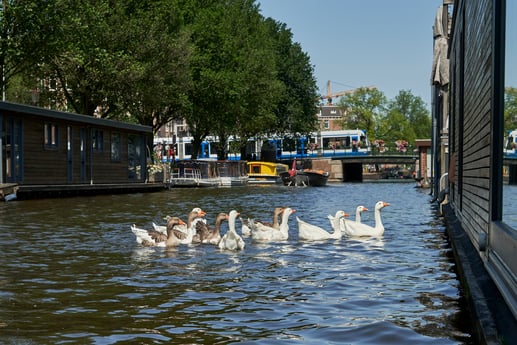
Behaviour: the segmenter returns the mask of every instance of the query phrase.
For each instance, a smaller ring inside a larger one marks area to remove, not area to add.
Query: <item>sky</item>
[[[433,53],[433,26],[437,11],[444,0],[257,0],[263,16],[272,18],[287,25],[293,35],[293,41],[300,43],[302,50],[310,56],[320,94],[327,94],[327,80],[331,80],[331,93],[361,87],[374,86],[390,100],[394,99],[401,90],[409,90],[413,95],[421,97],[429,110],[431,106],[431,76]]]

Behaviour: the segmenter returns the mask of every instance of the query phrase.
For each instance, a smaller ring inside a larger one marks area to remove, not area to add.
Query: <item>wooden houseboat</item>
[[[162,184],[147,184],[148,145],[152,145],[152,127],[120,122],[7,102],[0,102],[0,184],[17,184],[17,199],[24,198],[75,195],[79,194],[126,193],[141,191],[153,191],[165,186]]]

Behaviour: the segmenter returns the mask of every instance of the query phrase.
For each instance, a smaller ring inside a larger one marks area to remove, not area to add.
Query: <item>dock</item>
[[[52,185],[32,185],[0,184],[0,200],[5,200],[5,196],[15,194],[17,200],[23,200],[43,198],[82,196],[104,195],[115,194],[146,193],[163,191],[166,187],[164,183],[122,183],[120,184],[72,184],[62,185],[58,184]]]

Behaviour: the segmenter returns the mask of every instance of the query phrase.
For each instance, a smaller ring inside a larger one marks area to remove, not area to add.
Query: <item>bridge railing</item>
[[[395,145],[385,145],[382,147],[378,147],[374,145],[372,145],[370,151],[370,155],[390,155],[390,156],[394,155],[413,156],[417,154],[416,148],[417,147],[413,145],[409,145],[402,147],[398,146],[394,144]]]

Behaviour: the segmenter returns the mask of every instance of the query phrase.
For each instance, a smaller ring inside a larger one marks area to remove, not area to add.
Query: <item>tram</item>
[[[517,128],[516,130],[512,130],[508,132],[508,134],[505,139],[504,154],[506,156],[510,156],[517,157],[517,152],[516,147],[517,149]]]
[[[267,140],[275,147],[276,155],[276,159],[308,158],[317,157],[327,157],[349,155],[366,155],[370,153],[370,144],[365,131],[359,129],[355,130],[342,130],[314,132],[309,135],[295,138],[271,139]]]
[[[355,130],[342,130],[313,132],[306,136],[291,137],[287,136],[262,139],[249,139],[247,146],[247,156],[241,158],[239,153],[229,151],[228,160],[272,160],[283,160],[299,158],[327,157],[349,155],[366,155],[370,153],[370,144],[365,131],[357,129]],[[190,160],[192,153],[192,137],[181,137],[173,144],[172,138],[155,138],[154,142],[156,155],[164,162],[174,159]],[[218,159],[216,150],[217,138],[209,137],[201,143],[198,159]]]

